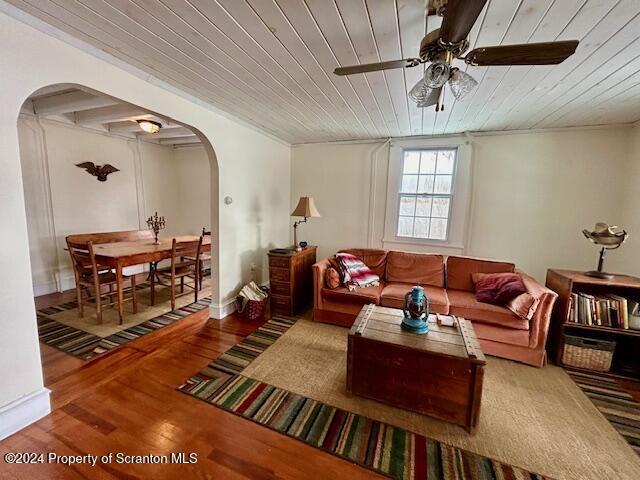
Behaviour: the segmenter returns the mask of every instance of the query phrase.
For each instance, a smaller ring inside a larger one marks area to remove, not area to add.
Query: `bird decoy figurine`
[[[97,177],[97,181],[105,182],[109,174],[120,171],[117,168],[109,164],[100,165],[96,165],[92,162],[84,162],[82,163],[76,164],[77,167],[85,169],[90,175]]]

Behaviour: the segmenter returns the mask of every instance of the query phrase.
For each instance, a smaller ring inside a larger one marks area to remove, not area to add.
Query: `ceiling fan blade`
[[[488,0],[448,0],[444,12],[444,17],[440,29],[440,38],[445,43],[457,43],[465,40],[487,1]]]
[[[405,68],[417,66],[422,61],[418,58],[409,58],[406,59],[382,62],[358,65],[343,67],[339,67],[334,70],[334,74],[339,75],[347,75],[383,70],[399,68]]]
[[[465,58],[466,63],[477,66],[508,65],[544,65],[559,64],[574,53],[579,42],[576,39],[571,41],[548,42],[525,44],[521,44],[479,48],[473,50],[468,53]]]

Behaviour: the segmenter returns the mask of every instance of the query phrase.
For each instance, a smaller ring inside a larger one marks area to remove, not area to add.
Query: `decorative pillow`
[[[516,297],[507,303],[505,306],[519,317],[523,319],[531,320],[538,306],[540,299],[528,292],[526,292]]]
[[[338,253],[334,256],[339,262],[343,276],[343,281],[350,290],[354,290],[356,288],[362,288],[370,286],[378,286],[380,278],[356,256],[345,253]]]
[[[325,282],[326,286],[330,289],[334,289],[339,287],[341,283],[340,275],[336,269],[332,267],[328,267],[325,272]]]
[[[527,293],[526,289],[520,275],[512,273],[501,273],[489,274],[475,273],[471,276],[475,286],[476,299],[480,302],[488,303],[498,305],[505,305],[520,295]]]
[[[344,280],[342,271],[342,267],[340,263],[337,258],[333,257],[329,257],[328,259],[329,265],[327,268],[333,268],[338,273],[339,277],[340,283],[344,283]]]

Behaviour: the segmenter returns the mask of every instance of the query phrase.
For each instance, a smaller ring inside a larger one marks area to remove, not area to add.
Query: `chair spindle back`
[[[175,237],[172,241],[172,248],[171,265],[172,271],[175,271],[176,264],[180,262],[182,257],[188,257],[197,259],[199,258],[202,245],[203,237],[202,236],[197,239],[199,240],[178,241]],[[193,264],[197,263],[194,260]]]

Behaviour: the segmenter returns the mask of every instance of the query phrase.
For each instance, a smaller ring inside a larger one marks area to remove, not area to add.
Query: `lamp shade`
[[[290,216],[304,217],[309,218],[317,217],[321,217],[321,216],[316,207],[313,197],[300,197],[298,204]]]

